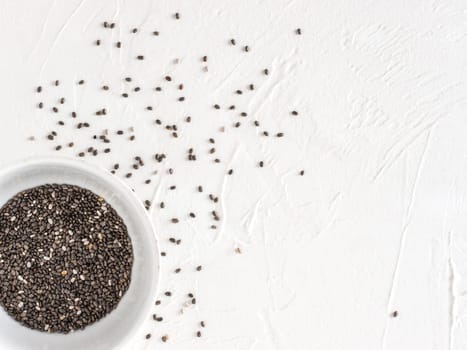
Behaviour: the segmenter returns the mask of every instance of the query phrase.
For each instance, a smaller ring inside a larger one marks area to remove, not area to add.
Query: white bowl
[[[105,171],[76,159],[61,157],[50,157],[46,158],[35,158],[9,165],[0,170],[0,208],[10,198],[18,192],[32,187],[49,183],[64,183],[76,185],[88,189],[101,196],[113,206],[126,223],[132,243],[134,258],[130,287],[115,310],[97,322],[82,330],[67,334],[51,334],[29,329],[13,319],[0,306],[0,349],[17,350],[81,350],[85,349],[94,350],[124,349],[142,324],[149,316],[156,296],[160,272],[160,257],[158,244],[152,224],[143,205],[128,186],[118,179]]]

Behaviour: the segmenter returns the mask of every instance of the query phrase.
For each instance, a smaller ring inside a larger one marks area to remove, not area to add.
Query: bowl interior
[[[21,349],[73,350],[90,349],[113,349],[123,347],[129,341],[149,315],[153,301],[156,296],[159,273],[159,251],[153,228],[144,208],[130,189],[119,180],[104,171],[77,160],[61,158],[31,160],[7,167],[0,174],[0,207],[18,192],[32,187],[49,183],[65,183],[84,187],[101,196],[113,206],[126,223],[132,243],[134,258],[131,283],[128,290],[121,300],[116,309],[102,319],[80,331],[67,334],[50,334],[29,329],[14,320],[0,306],[0,348],[12,350]]]

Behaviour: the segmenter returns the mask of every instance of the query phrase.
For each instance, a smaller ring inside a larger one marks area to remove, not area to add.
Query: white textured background
[[[154,311],[165,318],[160,324],[149,319],[133,349],[201,349],[244,350],[285,349],[360,350],[467,349],[467,3],[463,1],[336,1],[280,0],[51,1],[1,0],[0,5],[0,119],[0,160],[7,161],[38,154],[75,154],[90,145],[105,148],[89,137],[107,127],[112,135],[112,153],[84,158],[109,169],[114,162],[122,164],[118,176],[127,172],[135,155],[143,156],[147,165],[128,181],[142,199],[166,202],[166,208],[151,210],[165,257],[161,292],[172,290],[173,297],[160,296],[163,304]],[[179,139],[173,139],[163,128],[154,126],[155,117],[179,126]],[[126,129],[135,126],[136,142],[113,136],[115,129]],[[210,210],[216,209],[222,218],[220,230],[210,230]],[[207,139],[213,136],[221,163],[213,164]],[[180,313],[189,292],[196,294],[197,304]],[[143,90],[123,100],[118,94],[138,84]],[[157,164],[151,156],[162,151],[170,155],[165,163]],[[262,130],[286,133],[283,139],[260,136]],[[199,161],[186,162],[186,150],[193,146]],[[75,141],[75,148],[54,152],[55,145]],[[92,127],[82,131],[72,127],[79,121],[88,121]],[[200,339],[195,337],[200,319],[207,324]],[[221,197],[217,206],[205,198],[209,192]],[[117,22],[115,30],[102,29],[104,20]],[[44,138],[52,129],[59,134],[53,143]],[[110,113],[98,118],[93,113],[104,106]],[[179,247],[168,242],[169,236],[183,239]],[[141,183],[156,169],[151,186]],[[202,55],[208,55],[208,72],[203,71]],[[98,88],[106,82],[112,89],[107,94]],[[176,226],[168,221],[176,215],[182,221]],[[45,87],[41,96],[34,92],[37,84]],[[195,221],[187,218],[189,210],[198,213]],[[136,81],[130,85],[121,80],[128,75]],[[57,116],[49,110],[54,104],[61,109]],[[69,117],[72,109],[80,114],[76,121]],[[165,333],[171,337],[165,345],[159,339]],[[231,103],[238,106],[234,113],[225,110]],[[190,125],[182,122],[188,114],[194,119]],[[252,127],[253,118],[261,121],[261,128]],[[195,192],[200,183],[206,189],[202,195]],[[124,44],[120,51],[113,46],[119,39]],[[178,82],[186,85],[182,93],[175,88]],[[239,111],[248,111],[248,118],[238,118]],[[160,84],[165,90],[158,94],[152,89]],[[62,107],[56,103],[62,95],[67,101]],[[237,47],[227,44],[231,37],[237,39]],[[246,91],[248,83],[255,83],[255,91]],[[40,100],[46,104],[42,111],[35,107]],[[163,82],[168,73],[174,78],[172,83]],[[92,44],[98,37],[103,42],[99,48]],[[250,45],[251,52],[243,53],[241,46]],[[238,130],[231,125],[241,119],[242,125]],[[60,87],[51,86],[54,79],[62,81]],[[151,113],[143,109],[148,104],[155,106]],[[140,30],[136,35],[128,33],[134,26]],[[149,342],[143,338],[148,331],[153,334]],[[84,86],[75,85],[78,79],[86,79]],[[266,165],[261,170],[256,164],[262,159]],[[271,71],[267,77],[260,72],[267,67]],[[166,174],[169,167],[175,168],[175,175]],[[236,170],[232,176],[225,175],[228,168]],[[232,93],[237,89],[245,90],[241,96]],[[173,17],[175,11],[182,16],[178,22]],[[394,310],[399,312],[397,319],[389,316]],[[57,126],[58,119],[66,122],[67,126]],[[144,53],[145,61],[134,59]],[[159,29],[159,38],[150,34]],[[292,118],[292,109],[301,113]],[[202,263],[203,272],[194,271]],[[301,37],[293,31],[302,28]],[[211,108],[217,102],[222,110]],[[233,252],[239,246],[244,254]],[[185,102],[176,101],[183,94]]]

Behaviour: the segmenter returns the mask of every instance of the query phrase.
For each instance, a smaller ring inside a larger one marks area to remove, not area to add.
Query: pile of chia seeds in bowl
[[[104,317],[116,307],[130,285],[133,260],[132,244],[125,223],[115,210],[101,197],[86,189],[77,186],[65,184],[48,184],[24,190],[13,197],[0,209],[0,304],[10,316],[29,328],[49,332],[67,333],[84,328]]]

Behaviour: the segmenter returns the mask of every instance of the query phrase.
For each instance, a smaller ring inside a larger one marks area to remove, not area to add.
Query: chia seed
[[[132,245],[125,223],[115,210],[101,197],[86,189],[77,186],[65,184],[47,184],[19,192],[0,209],[0,254],[3,260],[0,266],[0,304],[11,317],[29,328],[49,332],[66,333],[81,329],[99,320],[115,309],[130,284],[133,259]]]

